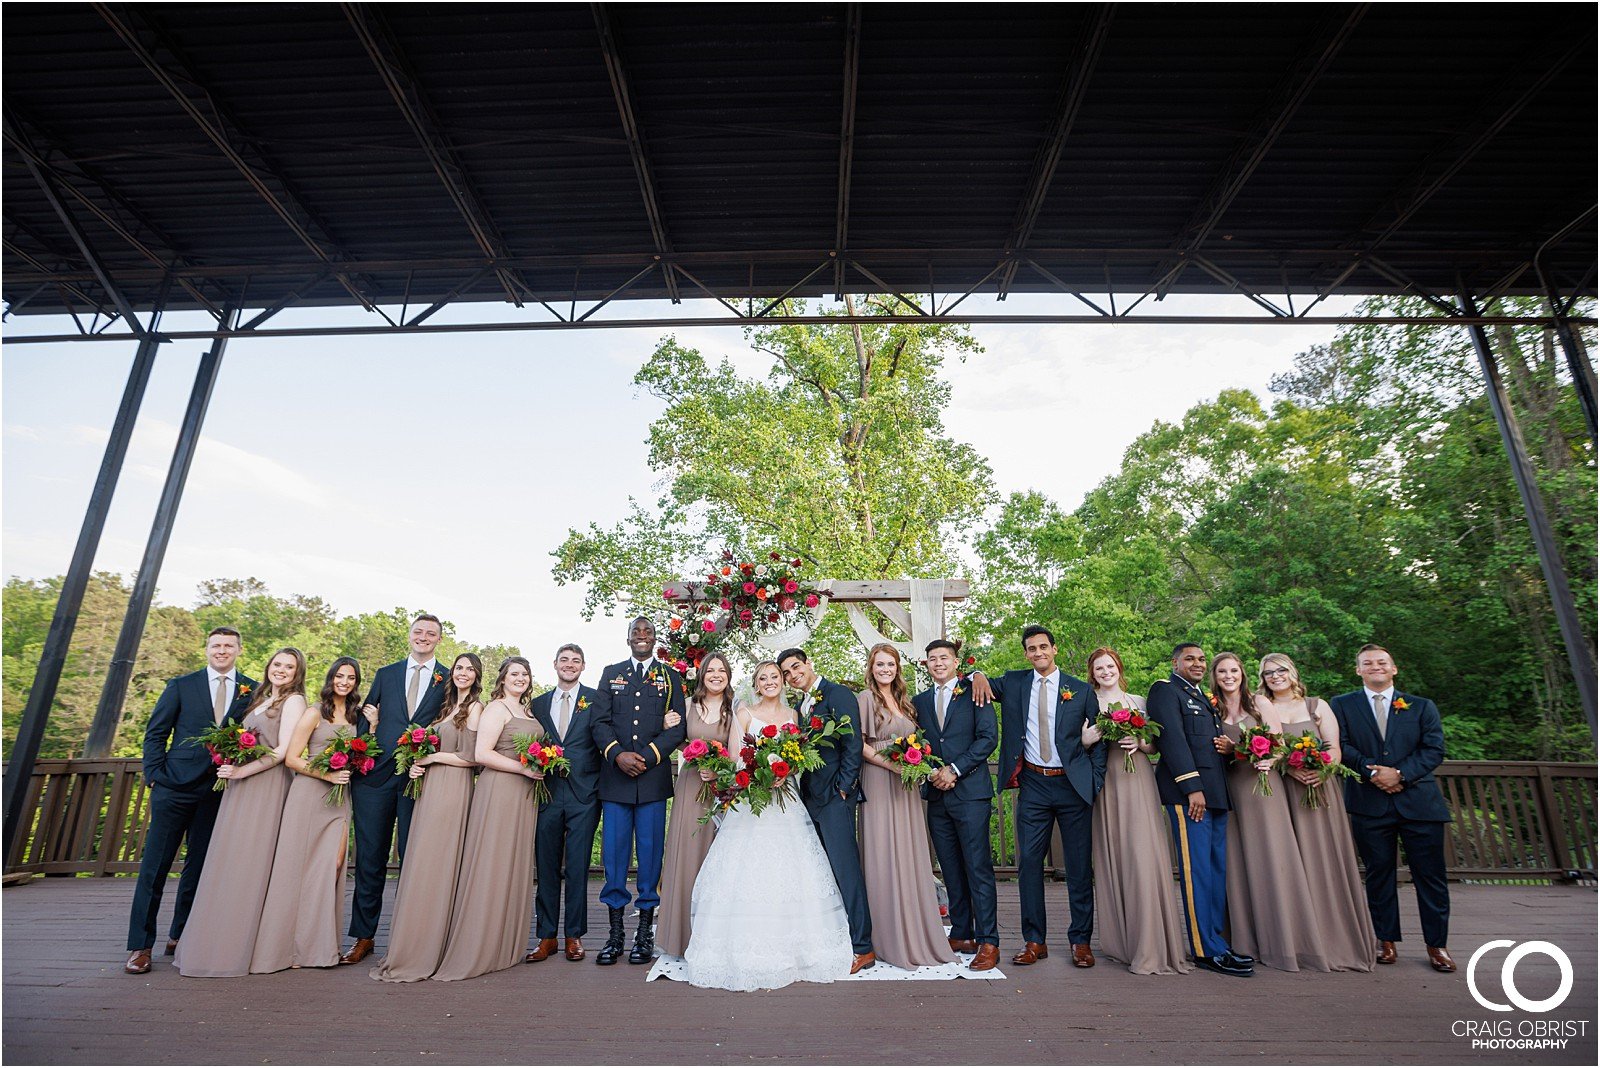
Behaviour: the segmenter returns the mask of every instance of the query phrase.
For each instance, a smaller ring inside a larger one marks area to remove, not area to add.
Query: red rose
[[[662,646],[658,646],[656,653],[657,659],[665,660],[670,654],[670,650],[664,645]]]
[[[212,760],[214,765],[221,766],[224,762],[224,756],[219,752],[213,751],[213,755]]]
[[[754,595],[757,590],[756,584],[753,582],[745,582],[742,587],[744,594],[749,595]]]
[[[820,603],[817,594],[806,594],[803,601],[805,608],[815,608]]]
[[[440,743],[440,737],[436,734],[430,733],[428,739],[431,745],[438,746]]]
[[[971,656],[968,656],[965,661],[968,666],[975,665],[975,658]]]
[[[823,720],[817,716],[812,716],[810,719],[810,729],[815,730],[821,730],[823,727]]]
[[[730,610],[732,607],[732,602],[725,598],[720,601],[720,607],[724,610]]]
[[[722,552],[722,559],[726,561],[730,561],[735,557],[731,550],[724,549]]]
[[[785,581],[783,587],[784,592],[788,594],[793,594],[798,592],[799,586],[796,581],[791,579]]]
[[[770,552],[770,559],[774,561],[780,561],[781,559],[780,555],[776,551]]]
[[[1141,714],[1135,713],[1130,717],[1130,725],[1135,728],[1143,727],[1146,722],[1145,718]]]
[[[368,749],[368,744],[364,738],[353,738],[350,743],[351,750],[357,752],[364,752]]]
[[[802,566],[802,560],[798,558],[791,561],[792,566],[797,567]]]
[[[778,730],[777,724],[767,724],[762,728],[761,733],[764,738],[772,738],[776,737]]]
[[[718,576],[714,573],[708,575],[707,583],[716,583],[718,580]]]
[[[739,565],[739,568],[742,574],[749,575],[753,574],[754,570],[754,566],[748,563],[744,563]]]
[[[768,615],[769,622],[775,623],[779,621],[780,617],[780,613],[777,611],[771,611]]]
[[[748,771],[741,770],[736,773],[735,778],[736,785],[741,789],[746,788],[750,785],[751,777]]]
[[[748,626],[749,622],[753,619],[753,612],[749,609],[742,609],[738,615],[742,625]]]
[[[751,629],[752,624],[750,619],[741,619],[740,624],[740,629]]]
[[[779,600],[779,607],[781,611],[786,612],[796,609],[797,603],[793,598],[785,596]]]
[[[780,760],[772,763],[771,768],[776,778],[781,779],[787,776],[790,771],[790,766],[784,761]]]
[[[753,761],[755,751],[753,747],[746,746],[740,749],[739,754],[741,760],[747,763]]]

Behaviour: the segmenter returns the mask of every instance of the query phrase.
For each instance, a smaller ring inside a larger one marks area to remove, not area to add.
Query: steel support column
[[[1569,305],[1560,296],[1544,268],[1542,258],[1551,246],[1559,243],[1595,214],[1596,208],[1592,206],[1581,215],[1544,242],[1534,255],[1533,265],[1554,321],[1553,327],[1562,347],[1580,404],[1585,416],[1592,444],[1597,440],[1596,374],[1582,339],[1573,328],[1568,316]]]
[[[1479,361],[1491,410],[1499,429],[1526,516],[1566,650],[1574,681],[1593,735],[1596,731],[1596,670],[1594,656],[1582,628],[1570,582],[1537,482],[1526,444],[1511,406],[1487,332],[1482,325],[1466,326]],[[1461,310],[1467,317],[1479,314],[1470,292],[1461,290]]]
[[[121,718],[124,703],[167,547],[219,371],[228,338],[216,338],[207,352],[201,357],[170,465],[122,625],[83,752],[84,759],[99,759],[109,756]],[[237,316],[237,309],[225,309],[219,327],[230,328]]]
[[[160,338],[156,330],[169,288],[164,285],[149,316],[149,329],[141,338],[91,494],[83,521],[10,754],[4,781],[4,856],[9,858],[30,813],[24,812],[30,780],[56,693],[94,560],[143,397],[151,375]]]

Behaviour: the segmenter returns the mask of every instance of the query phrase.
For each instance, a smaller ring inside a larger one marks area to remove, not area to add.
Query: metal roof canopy
[[[1417,294],[1440,314],[1416,320],[1470,331],[1592,731],[1597,714],[1593,657],[1484,323],[1541,322],[1556,329],[1595,441],[1595,374],[1569,312],[1595,290],[1596,10],[1588,4],[1496,5],[641,5],[105,4],[11,5],[4,24],[3,278],[7,314],[71,314],[77,334],[8,337],[9,343],[138,338],[137,351],[4,776],[6,854],[23,824],[31,774],[108,510],[159,343],[184,336],[214,338],[200,365],[84,753],[109,751],[201,425],[229,337],[617,326],[594,315],[613,300],[715,298],[729,317],[644,320],[637,325],[795,322],[782,297],[888,293],[908,321],[1233,321],[1147,314],[1168,292],[1242,294],[1272,323],[1395,320],[1313,314],[1330,294]],[[951,314],[972,293],[1067,293],[1088,312],[1017,316]],[[539,307],[540,319],[437,325],[426,321],[449,304],[487,301]],[[276,329],[262,324],[294,305],[364,308],[368,325]],[[1504,294],[1543,295],[1549,316],[1482,316],[1477,301]],[[216,316],[213,331],[162,331],[161,313],[199,308]]]
[[[1596,11],[1591,5],[867,5],[13,4],[4,23],[4,296],[12,314],[75,313],[96,338],[127,336],[170,281],[168,309],[258,307],[245,332],[291,305],[364,307],[355,330],[416,328],[448,303],[500,301],[533,308],[523,326],[614,325],[591,318],[601,301],[715,296],[733,321],[754,319],[773,297],[899,292],[907,316],[949,315],[965,293],[1071,292],[1060,320],[1151,312],[1166,292],[1246,294],[1268,320],[1304,317],[1328,294],[1540,293],[1533,256],[1558,231],[1541,265],[1562,293],[1593,294],[1596,133]]]

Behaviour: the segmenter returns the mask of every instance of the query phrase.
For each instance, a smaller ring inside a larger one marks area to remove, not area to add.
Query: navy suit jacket
[[[545,780],[554,802],[568,796],[579,805],[590,805],[596,803],[601,762],[594,736],[594,723],[606,713],[609,706],[606,696],[599,691],[580,683],[576,691],[575,707],[571,714],[565,737],[557,731],[555,704],[557,690],[553,689],[532,699],[531,711],[546,735],[563,748],[564,754],[571,764],[571,771],[565,776],[550,776]]]
[[[1083,747],[1081,736],[1083,727],[1098,717],[1098,704],[1093,687],[1060,669],[1058,699],[1055,713],[1054,750],[1059,754],[1066,777],[1084,801],[1092,804],[1103,785],[1106,765],[1105,744]],[[1027,718],[1034,712],[1030,699],[1033,693],[1035,671],[1031,668],[1009,671],[992,687],[1001,706],[999,775],[1002,789],[1017,788],[1024,753]]]
[[[1218,714],[1200,688],[1173,673],[1152,687],[1146,701],[1146,714],[1162,726],[1155,742],[1161,759],[1154,767],[1161,804],[1185,806],[1189,792],[1201,789],[1208,809],[1225,811],[1230,808],[1226,774],[1229,759],[1216,751],[1214,739],[1223,732]]]
[[[865,800],[860,784],[862,733],[859,703],[854,692],[848,688],[819,676],[814,688],[821,687],[821,701],[813,701],[807,715],[829,720],[846,720],[852,728],[849,734],[835,737],[833,746],[823,745],[818,748],[824,762],[822,767],[803,776],[801,782],[802,798],[810,806],[826,803],[830,797],[837,798],[842,792],[844,801],[859,802]]]
[[[668,799],[673,795],[675,782],[669,754],[686,739],[686,689],[681,675],[657,659],[644,680],[634,681],[632,658],[605,668],[598,687],[606,699],[593,723],[593,739],[599,750],[601,763],[598,780],[598,793],[602,801],[626,804],[646,804]],[[647,769],[635,778],[617,767],[615,761],[625,751],[643,755]],[[680,721],[672,728],[663,726],[667,712],[677,712]]]
[[[403,732],[417,726],[429,726],[437,719],[449,680],[449,667],[437,662],[430,678],[421,690],[414,714],[408,717],[406,710],[407,674],[411,660],[407,659],[379,668],[362,703],[379,708],[377,728],[372,733],[383,752],[372,772],[352,777],[352,786],[381,786],[393,778],[395,770],[394,759],[397,743]],[[357,716],[357,735],[369,733],[365,716]]]
[[[1364,689],[1336,696],[1330,703],[1340,726],[1342,762],[1360,775],[1360,781],[1345,780],[1346,811],[1367,816],[1381,816],[1393,811],[1407,819],[1426,822],[1450,822],[1453,818],[1435,779],[1434,770],[1446,757],[1440,714],[1432,700],[1395,690],[1395,704],[1405,701],[1405,709],[1391,708],[1385,737],[1381,737]],[[1396,768],[1402,776],[1402,791],[1388,795],[1369,781],[1373,764]]]
[[[922,789],[924,798],[942,796],[949,800],[970,801],[987,800],[994,796],[993,780],[988,770],[988,760],[995,748],[998,736],[997,717],[992,703],[979,707],[972,700],[969,680],[960,679],[947,706],[944,728],[940,729],[935,702],[935,688],[930,688],[914,696],[913,704],[917,712],[917,721],[937,757],[955,768],[959,776],[954,786],[947,792],[925,784]]]
[[[210,753],[200,744],[191,739],[216,725],[213,716],[213,694],[210,689],[207,669],[203,669],[168,681],[151,714],[144,734],[142,767],[146,784],[188,791],[210,786],[215,778],[215,767]],[[256,681],[236,672],[235,697],[223,721],[241,722],[249,704]]]

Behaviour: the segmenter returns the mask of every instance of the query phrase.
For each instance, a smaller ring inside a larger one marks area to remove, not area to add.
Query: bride
[[[775,803],[755,817],[741,804],[726,813],[693,887],[691,902],[691,938],[685,952],[686,977],[694,986],[743,991],[783,987],[797,981],[827,982],[848,977],[853,954],[842,900],[822,846],[798,796],[780,807]],[[758,702],[736,708],[727,747],[737,755],[744,735],[770,724],[795,722],[795,711],[781,702],[782,682],[778,666],[769,660],[756,666],[753,682]]]

